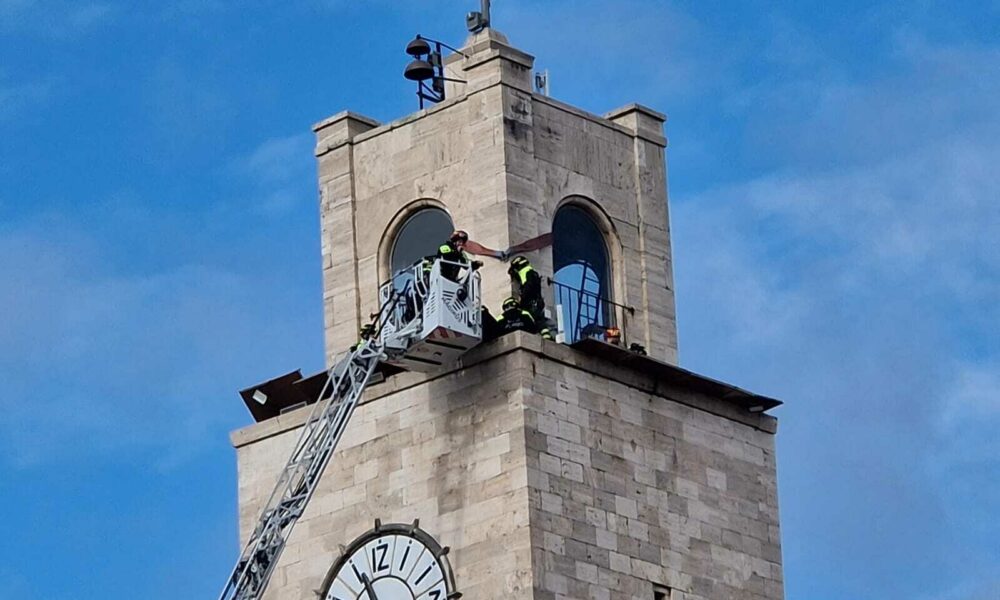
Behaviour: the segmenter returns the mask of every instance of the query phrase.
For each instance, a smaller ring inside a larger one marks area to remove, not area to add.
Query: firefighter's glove
[[[480,261],[472,261],[471,264],[471,268],[472,270],[476,270],[482,267],[484,263]]]

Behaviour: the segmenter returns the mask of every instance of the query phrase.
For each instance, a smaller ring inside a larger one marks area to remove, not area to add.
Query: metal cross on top
[[[477,33],[489,27],[490,25],[490,0],[481,0],[481,10],[477,12],[469,12],[466,16],[467,29],[473,33]]]

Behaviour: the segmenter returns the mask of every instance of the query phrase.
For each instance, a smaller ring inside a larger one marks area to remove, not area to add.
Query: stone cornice
[[[523,352],[543,359],[550,360],[597,375],[656,396],[717,415],[771,434],[777,432],[777,418],[767,414],[750,412],[730,398],[737,394],[756,397],[754,394],[662,362],[661,368],[670,370],[675,376],[669,381],[647,372],[641,372],[565,345],[543,340],[538,336],[517,332],[476,348],[469,352],[452,368],[431,374],[403,373],[392,377],[382,383],[369,387],[362,400],[361,405],[413,388],[516,352]],[[304,423],[312,409],[310,405],[271,419],[231,432],[231,443],[237,448],[298,428]],[[710,396],[702,390],[707,384],[724,393],[719,397]]]

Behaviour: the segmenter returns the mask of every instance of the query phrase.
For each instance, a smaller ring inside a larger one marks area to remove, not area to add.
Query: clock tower
[[[666,182],[664,115],[635,103],[598,116],[532,91],[533,57],[513,47],[498,31],[485,27],[442,62],[450,81],[443,102],[387,124],[344,111],[316,124],[327,360],[356,343],[358,329],[379,306],[379,284],[435,248],[456,228],[489,248],[519,247],[543,277],[543,292],[559,342],[518,331],[472,348],[456,362],[429,373],[385,371],[383,380],[368,388],[278,563],[264,598],[287,600],[412,600],[462,596],[471,599],[650,599],[783,598],[774,441],[777,420],[765,412],[781,403],[678,368]],[[248,538],[310,411],[303,407],[258,417],[259,422],[231,434],[238,461],[241,538]],[[495,311],[512,291],[506,262],[482,257],[482,302]],[[272,384],[308,391],[310,381],[287,377]]]

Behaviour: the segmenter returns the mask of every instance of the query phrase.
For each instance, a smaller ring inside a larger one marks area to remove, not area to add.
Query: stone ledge
[[[496,59],[503,59],[508,60],[524,68],[530,68],[534,65],[532,56],[506,45],[493,45],[488,50],[476,52],[460,63],[463,69],[467,71]]]
[[[605,118],[625,127],[636,137],[662,147],[666,147],[667,140],[663,133],[663,125],[666,120],[666,115],[636,103],[632,103],[605,114]]]
[[[661,117],[665,121],[667,116],[634,103],[610,112],[604,116],[591,113],[533,91],[532,96],[533,100],[603,126],[616,132],[633,138],[637,137],[666,148],[667,140],[665,136],[643,129],[636,131],[612,120],[640,110],[644,114]]]
[[[317,139],[314,149],[314,156],[320,157],[351,142],[356,137],[380,125],[378,121],[360,114],[349,111],[343,111],[314,125],[313,129]]]
[[[363,133],[352,140],[353,143],[359,143],[399,128],[413,122],[424,118],[461,103],[467,100],[468,95],[463,94],[436,104],[432,106],[415,112]]]
[[[348,118],[370,125],[372,129],[359,133],[353,137],[323,148],[317,147],[316,155],[320,156],[348,143],[357,144],[379,136],[462,103],[473,96],[499,86],[524,93],[526,91],[502,82],[496,82],[491,84],[451,98],[427,108],[409,114],[387,123],[382,124],[368,117],[349,111],[342,111],[314,125],[312,129],[316,132],[338,121]],[[539,102],[633,138],[637,137],[663,147],[668,144],[665,136],[642,130],[636,131],[611,120],[636,112],[664,122],[667,116],[640,104],[633,103],[612,111],[603,116],[588,112],[548,96],[535,92],[531,92],[532,100]]]
[[[342,120],[349,119],[364,123],[373,127],[377,127],[381,125],[377,120],[349,110],[344,110],[320,121],[316,123],[312,126],[312,130],[316,132]]]
[[[640,112],[650,116],[659,121],[666,122],[668,116],[664,114],[638,103],[631,103],[613,110],[605,114],[605,118],[611,120],[632,112]]]
[[[543,340],[538,336],[517,332],[472,349],[452,368],[434,374],[403,373],[368,388],[360,404],[365,404],[425,383],[449,376],[459,371],[517,352],[524,352],[607,378],[662,398],[714,414],[772,434],[777,431],[777,418],[763,413],[752,413],[727,399],[713,397],[676,381],[665,384],[652,375],[621,366],[562,344]],[[230,435],[232,445],[237,448],[298,428],[305,422],[314,405],[310,405],[283,415],[233,431]],[[692,382],[707,382],[735,392],[748,393],[733,386],[663,363],[665,367],[675,370]]]

